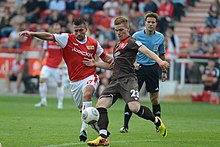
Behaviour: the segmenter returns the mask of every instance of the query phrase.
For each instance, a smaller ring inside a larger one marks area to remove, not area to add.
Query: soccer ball
[[[99,113],[97,109],[93,107],[89,107],[85,108],[82,112],[82,118],[84,122],[88,124],[92,124],[96,123],[99,119]]]

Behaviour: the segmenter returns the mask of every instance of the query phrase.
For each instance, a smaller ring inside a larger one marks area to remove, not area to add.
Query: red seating
[[[184,49],[189,47],[190,43],[189,45],[189,42],[180,42],[180,49]]]
[[[2,38],[0,40],[0,44],[3,44],[9,41],[9,38],[7,37]]]
[[[37,31],[37,24],[33,23],[29,25],[29,30],[32,31]]]
[[[103,20],[104,19],[106,14],[105,13],[104,11],[96,11],[93,16],[93,17],[94,24],[100,25],[101,20]]]
[[[81,10],[72,10],[72,15],[73,13],[74,18],[79,18],[81,15]]]
[[[201,94],[192,93],[191,95],[193,103],[194,102],[204,102],[209,103],[210,102],[211,104],[213,99],[215,101],[213,103],[217,102],[216,101],[216,97],[211,96],[216,92],[209,91],[205,91]],[[218,97],[217,98],[218,100]]]
[[[204,34],[206,32],[206,28],[204,27],[197,27],[197,31],[202,34]]]

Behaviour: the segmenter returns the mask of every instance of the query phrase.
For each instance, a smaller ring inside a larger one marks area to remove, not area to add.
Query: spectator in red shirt
[[[169,23],[172,22],[172,19],[174,15],[173,16],[174,8],[174,7],[172,3],[171,4],[171,0],[165,0],[165,2],[160,5],[157,11],[157,12],[160,17],[158,21],[158,28],[160,32],[164,34],[167,28]]]

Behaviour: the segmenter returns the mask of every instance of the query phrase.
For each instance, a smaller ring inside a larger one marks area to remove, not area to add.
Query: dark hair
[[[58,24],[61,28],[61,24],[60,24],[56,22],[51,25],[53,26],[57,26]]]
[[[146,21],[148,17],[152,17],[156,19],[156,22],[158,22],[158,17],[159,17],[157,13],[152,12],[148,12],[145,16],[145,21]]]
[[[86,23],[84,19],[82,18],[78,18],[74,20],[73,25],[82,25],[86,26]]]

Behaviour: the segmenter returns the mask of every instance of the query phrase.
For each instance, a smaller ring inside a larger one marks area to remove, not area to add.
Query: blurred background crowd
[[[157,30],[164,34],[167,51],[166,56],[168,61],[174,61],[174,74],[172,79],[175,80],[180,81],[180,74],[181,62],[175,62],[176,59],[191,58],[200,59],[215,58],[217,63],[220,53],[220,4],[219,0],[107,0],[24,0],[0,0],[0,53],[30,52],[31,51],[38,52],[42,50],[42,41],[31,37],[21,38],[18,33],[23,30],[40,31],[50,31],[50,26],[54,23],[58,23],[62,25],[62,32],[72,33],[72,23],[75,18],[82,17],[87,21],[89,30],[88,35],[98,40],[107,53],[112,54],[114,45],[117,39],[113,29],[113,21],[115,16],[122,15],[128,17],[131,23],[131,34],[139,30],[144,29],[144,15],[149,11],[156,12],[159,16],[158,26]],[[201,79],[206,63],[202,62],[186,62],[185,78],[185,83],[202,83]],[[111,71],[106,71],[102,69],[96,69],[101,78],[101,84],[97,94],[97,96],[108,83],[111,77]]]

